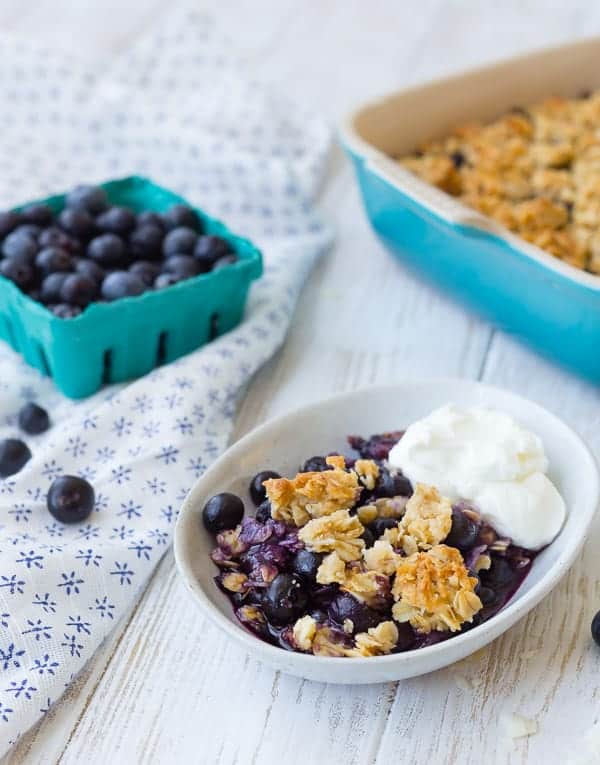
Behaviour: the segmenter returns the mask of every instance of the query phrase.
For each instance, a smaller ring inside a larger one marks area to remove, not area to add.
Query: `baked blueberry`
[[[52,223],[53,217],[52,209],[46,204],[42,203],[35,203],[25,207],[21,211],[22,220],[26,223],[31,223],[43,228],[48,226]]]
[[[283,625],[290,623],[302,614],[308,603],[308,596],[301,579],[294,574],[280,573],[273,580],[265,592],[262,599],[263,610],[268,619],[276,624]]]
[[[103,268],[99,266],[96,262],[88,258],[81,257],[75,260],[74,267],[75,272],[90,279],[99,285],[100,285],[106,274]]]
[[[256,511],[255,518],[259,523],[264,523],[271,518],[271,504],[269,500],[264,500],[258,507]]]
[[[99,186],[87,185],[79,185],[66,195],[66,206],[85,211],[91,215],[95,216],[105,211],[108,206],[108,198],[105,190]]]
[[[398,525],[398,519],[390,518],[378,518],[368,525],[373,534],[376,540],[380,538],[387,529],[393,528]]]
[[[25,262],[21,262],[20,258],[7,258],[0,263],[0,273],[19,287],[24,290],[33,282],[34,274],[33,268]]]
[[[319,567],[325,555],[319,554],[305,549],[297,551],[292,560],[292,571],[312,583],[316,580],[316,575]]]
[[[0,239],[6,236],[11,232],[20,224],[21,220],[20,214],[14,211],[9,210],[0,212]]]
[[[48,304],[57,303],[61,300],[61,290],[65,280],[69,276],[69,272],[54,272],[45,277],[41,283],[40,292],[40,300],[44,303]]]
[[[181,204],[175,204],[163,214],[163,220],[167,230],[171,230],[181,226],[189,227],[195,231],[202,231],[202,224],[197,214],[191,207]]]
[[[592,636],[595,642],[600,646],[600,611],[595,616],[592,622],[591,628]]]
[[[212,267],[212,271],[216,271],[226,267],[234,264],[238,262],[238,258],[236,254],[230,253],[220,258],[214,263]]]
[[[52,516],[62,523],[79,523],[85,520],[90,515],[94,508],[95,498],[94,490],[90,483],[84,479],[76,476],[65,475],[55,479],[51,485],[47,495],[47,507]]]
[[[67,207],[59,214],[58,219],[59,225],[69,234],[82,240],[86,241],[94,236],[96,229],[95,222],[91,215],[84,210],[71,208]]]
[[[202,511],[203,522],[206,529],[211,532],[216,534],[225,530],[235,528],[242,520],[244,513],[244,506],[242,501],[238,496],[228,492],[224,492],[216,495],[209,499]]]
[[[382,619],[382,615],[365,604],[360,602],[353,596],[349,593],[341,591],[335,598],[329,606],[328,613],[331,620],[341,627],[343,627],[346,620],[350,620],[353,625],[353,632],[366,632],[369,628],[377,626]]]
[[[5,478],[19,472],[32,456],[30,451],[26,444],[19,439],[8,438],[0,441],[0,477]]]
[[[157,226],[164,231],[165,225],[163,220],[160,214],[154,211],[149,210],[138,213],[137,218],[137,226],[139,227],[144,226],[148,224]]]
[[[125,245],[122,239],[117,234],[111,233],[105,233],[92,239],[87,248],[87,256],[104,268],[115,268],[124,265],[127,258]]]
[[[252,479],[249,486],[249,491],[251,498],[255,505],[260,505],[266,498],[266,491],[263,482],[269,479],[277,479],[281,477],[277,472],[266,470],[267,471],[262,471],[256,474]]]
[[[162,251],[162,247],[164,235],[163,229],[152,222],[136,227],[129,237],[129,242],[131,253],[134,259],[139,259],[152,260],[160,258]]]
[[[371,529],[365,527],[363,532],[361,536],[365,543],[365,548],[369,548],[372,547],[375,541],[375,537]]]
[[[162,289],[173,285],[179,282],[184,280],[186,277],[182,275],[173,273],[160,273],[156,278],[153,285],[155,289]]]
[[[479,533],[479,525],[471,519],[459,509],[452,507],[452,524],[450,532],[445,540],[445,544],[455,547],[461,550],[467,550],[474,546],[477,540]]]
[[[96,224],[101,231],[109,233],[117,234],[124,237],[131,233],[136,225],[136,217],[130,208],[119,206],[113,206],[101,214],[96,218]]]
[[[200,273],[200,268],[198,263],[191,255],[177,254],[166,258],[163,264],[163,271],[167,273],[172,273],[183,279],[192,278]]]
[[[32,263],[37,251],[37,246],[35,240],[29,235],[14,231],[5,238],[2,247],[2,252],[5,257],[10,258],[17,258],[27,259]]]
[[[82,308],[75,305],[71,305],[63,303],[58,303],[49,307],[53,314],[60,318],[65,319],[74,318],[82,313]]]
[[[60,290],[60,298],[62,302],[75,306],[85,307],[95,299],[97,298],[98,290],[97,284],[92,280],[78,273],[74,273],[69,275],[64,281]]]
[[[162,252],[165,257],[178,254],[184,254],[191,255],[194,251],[195,246],[198,238],[196,233],[193,229],[184,226],[180,226],[169,231],[164,238],[162,245]]]
[[[489,587],[495,590],[500,590],[510,585],[514,580],[515,575],[511,566],[505,558],[493,554],[490,569],[480,571],[479,575],[483,586]]]
[[[381,468],[376,484],[374,492],[376,497],[410,496],[414,491],[410,482],[405,476],[400,473],[392,473],[386,468]]]
[[[476,593],[479,597],[483,605],[486,606],[493,604],[496,599],[496,594],[491,588],[486,586],[481,585],[476,589]]]
[[[137,260],[128,268],[129,272],[136,275],[149,287],[153,286],[154,281],[160,272],[160,264],[146,260]]]
[[[325,457],[321,456],[313,456],[305,461],[301,467],[299,472],[321,472],[326,470],[334,469],[325,462]]]
[[[110,301],[116,300],[125,297],[132,297],[142,294],[146,289],[146,284],[137,274],[126,271],[114,271],[105,277],[102,283],[101,290],[101,294],[104,299]]]
[[[212,235],[207,235],[198,237],[194,251],[194,256],[199,260],[206,265],[206,270],[210,270],[216,261],[227,254],[231,253],[231,248],[228,242],[220,237]]]
[[[27,402],[20,410],[18,414],[18,422],[21,429],[25,432],[33,435],[42,433],[49,429],[50,423],[49,416],[46,410],[33,402]]]
[[[64,249],[57,247],[46,247],[38,252],[35,258],[35,264],[42,276],[55,272],[66,272],[72,270],[72,260],[70,255]]]

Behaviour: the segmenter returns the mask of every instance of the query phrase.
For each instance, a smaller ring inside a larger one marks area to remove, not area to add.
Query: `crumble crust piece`
[[[293,627],[293,635],[294,641],[300,650],[306,651],[310,651],[312,648],[313,641],[317,631],[317,623],[314,618],[307,614],[296,621]]]
[[[404,514],[398,526],[398,537],[393,541],[394,534],[390,534],[385,538],[394,545],[402,547],[406,555],[410,555],[420,550],[426,550],[438,544],[446,538],[450,532],[452,523],[452,508],[450,500],[441,496],[435,487],[417,483],[413,494],[406,504]]]
[[[355,638],[355,649],[350,649],[347,653],[348,656],[359,656],[366,657],[389,654],[395,647],[398,641],[398,630],[396,624],[392,621],[384,621],[379,623],[376,627],[369,628],[367,632],[358,633]]]
[[[474,591],[478,579],[469,576],[463,559],[458,549],[443,545],[436,545],[428,551],[415,553],[407,558],[402,558],[397,568],[392,593],[396,602],[392,609],[393,618],[399,622],[409,622],[418,632],[427,633],[433,630],[457,632],[463,623],[472,621],[473,616],[482,608],[482,603]]]
[[[364,529],[357,516],[351,516],[348,509],[340,509],[323,516],[314,518],[301,527],[298,533],[299,538],[307,548],[315,552],[336,552],[341,559],[346,562],[360,559],[364,546],[364,542],[360,537]],[[317,475],[325,475],[336,471],[326,471]]]

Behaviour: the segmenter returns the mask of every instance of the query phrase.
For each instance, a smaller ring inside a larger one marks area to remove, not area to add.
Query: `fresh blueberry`
[[[27,292],[26,294],[33,300],[37,302],[41,302],[41,292],[39,288],[35,287],[30,287]]]
[[[249,488],[249,492],[252,500],[256,506],[260,505],[266,498],[266,490],[262,483],[265,481],[271,479],[277,479],[281,477],[277,472],[267,470],[257,473],[251,480]]]
[[[188,206],[181,204],[175,204],[163,214],[163,221],[168,231],[183,226],[188,227],[196,231],[201,231],[202,227],[201,222],[196,212]]]
[[[52,516],[62,523],[80,523],[90,516],[94,508],[95,500],[94,488],[85,479],[74,476],[66,475],[56,478],[51,485],[47,497],[47,507]]]
[[[14,211],[9,210],[0,212],[0,239],[6,236],[11,232],[20,224],[21,220],[20,214]]]
[[[148,223],[137,227],[131,234],[129,238],[129,243],[132,255],[136,259],[154,260],[160,258],[162,251],[162,247],[164,235],[162,228],[152,223]]]
[[[163,271],[167,273],[171,273],[183,279],[190,278],[199,274],[200,270],[199,265],[195,259],[191,255],[176,254],[166,258],[163,264]]]
[[[39,251],[35,259],[35,264],[43,276],[47,275],[54,272],[64,272],[72,270],[72,260],[70,255],[64,250],[58,247],[48,247]]]
[[[124,265],[127,258],[126,248],[124,242],[117,234],[111,233],[106,233],[92,239],[87,248],[87,253],[88,257],[101,266],[107,268],[115,268]]]
[[[238,262],[238,258],[236,254],[230,253],[231,254],[225,255],[217,260],[212,267],[212,271],[216,271],[226,267],[234,264]]]
[[[374,493],[376,497],[386,497],[409,496],[413,493],[413,489],[409,480],[400,473],[393,474],[387,468],[382,468],[378,477],[375,488]]]
[[[255,517],[258,522],[264,523],[271,518],[271,504],[269,500],[264,500],[258,507],[256,511]]]
[[[373,533],[369,528],[365,527],[363,532],[361,536],[365,543],[365,547],[368,548],[372,547],[375,541],[375,537]]]
[[[78,273],[74,273],[69,275],[63,282],[60,292],[60,298],[62,302],[75,306],[85,307],[90,303],[97,298],[98,290],[97,284],[92,280]]]
[[[332,602],[329,607],[328,611],[330,619],[342,628],[346,619],[352,620],[353,626],[353,632],[366,632],[369,628],[377,626],[382,619],[381,614],[368,606],[360,602],[353,596],[349,593],[341,591]]]
[[[114,271],[108,274],[102,283],[101,290],[102,297],[106,300],[111,301],[126,297],[132,297],[142,294],[146,289],[146,285],[139,275],[125,271]]]
[[[479,533],[479,525],[465,514],[459,508],[452,508],[452,524],[450,532],[445,540],[445,544],[463,550],[467,550],[474,546],[477,540]]]
[[[33,402],[27,402],[20,410],[18,414],[18,422],[21,429],[25,432],[33,435],[42,433],[49,429],[50,423],[49,416],[46,410]]]
[[[165,237],[162,246],[162,252],[165,257],[178,254],[183,254],[192,255],[198,238],[196,232],[188,227],[182,226],[170,230]]]
[[[120,206],[113,206],[101,214],[96,219],[96,224],[101,231],[120,235],[124,237],[131,233],[136,225],[136,217],[132,210],[128,208]]]
[[[43,248],[48,247],[59,247],[72,255],[78,254],[81,250],[81,243],[76,239],[68,235],[66,232],[55,226],[50,226],[42,231],[38,239],[38,245]]]
[[[289,624],[299,616],[305,609],[308,602],[308,596],[304,588],[302,580],[294,574],[280,573],[273,580],[263,595],[262,602],[264,613],[270,621],[280,625]]]
[[[53,314],[59,318],[64,319],[74,318],[82,313],[82,309],[78,306],[62,303],[58,303],[49,307]]]
[[[31,237],[36,243],[43,229],[40,226],[33,223],[23,223],[15,229],[13,233],[16,235],[18,234]]]
[[[595,616],[592,622],[591,628],[592,636],[595,642],[600,646],[600,611]]]
[[[242,520],[244,513],[244,506],[242,501],[238,496],[231,493],[224,492],[216,495],[209,499],[202,511],[203,522],[206,529],[215,534],[225,530],[235,528]]]
[[[2,245],[2,252],[5,257],[10,258],[16,257],[18,258],[27,259],[32,263],[37,251],[37,246],[35,240],[30,236],[25,234],[19,233],[15,231],[6,237]]]
[[[160,273],[156,278],[153,285],[156,290],[166,288],[184,280],[186,277],[172,273]]]
[[[138,260],[131,265],[128,270],[139,277],[149,287],[153,286],[154,281],[160,272],[160,264],[146,260]]]
[[[75,272],[80,274],[93,281],[98,285],[100,285],[107,273],[94,261],[84,257],[76,259],[74,266]]]
[[[386,530],[396,527],[398,524],[398,519],[390,518],[378,518],[368,525],[373,534],[376,540],[380,538]]]
[[[58,215],[58,221],[61,227],[69,234],[82,240],[86,241],[92,238],[97,230],[94,221],[91,215],[83,210],[71,208],[66,208]]]
[[[137,214],[137,226],[140,227],[147,225],[151,225],[159,227],[164,232],[165,225],[163,220],[160,214],[150,210],[140,212]]]
[[[24,442],[18,439],[9,438],[0,441],[0,477],[5,478],[19,472],[32,456],[30,450]]]
[[[41,227],[47,227],[52,223],[53,217],[53,211],[49,206],[43,203],[35,203],[25,207],[21,211],[21,215],[24,222],[34,224]]]
[[[321,472],[327,470],[334,469],[325,462],[325,457],[321,456],[313,456],[305,461],[301,467],[299,472]]]
[[[206,235],[198,238],[194,251],[194,255],[200,262],[204,264],[204,270],[209,271],[216,262],[222,257],[231,253],[231,248],[228,242],[220,237],[212,235]]]
[[[312,552],[305,549],[297,552],[292,560],[292,570],[297,574],[306,580],[312,582],[316,581],[316,575],[319,567],[325,555]]]
[[[20,258],[7,258],[0,263],[0,273],[15,284],[22,289],[26,289],[32,282],[34,277],[34,272],[32,267],[25,262],[21,262]]]
[[[100,187],[89,185],[78,185],[66,196],[66,205],[71,208],[78,209],[95,216],[105,211],[108,206],[108,201],[106,191]]]
[[[43,303],[50,304],[59,302],[61,299],[61,290],[65,280],[69,276],[69,272],[54,272],[45,277],[41,283],[40,294],[40,299]]]

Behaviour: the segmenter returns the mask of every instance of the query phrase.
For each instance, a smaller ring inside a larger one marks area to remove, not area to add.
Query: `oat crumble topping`
[[[371,628],[365,633],[358,633],[355,638],[356,647],[348,651],[347,655],[352,656],[359,656],[366,657],[389,654],[395,647],[398,641],[398,629],[396,625],[393,621],[382,621],[375,627]]]
[[[312,649],[312,645],[317,629],[317,623],[314,618],[307,614],[296,621],[293,627],[293,637],[296,644],[300,650],[309,651]]]
[[[428,485],[418,483],[411,498],[407,502],[404,514],[398,526],[398,534],[393,544],[402,547],[406,554],[410,555],[420,550],[426,550],[443,541],[449,534],[452,523],[452,508],[450,500],[441,496],[436,488]]]
[[[299,538],[309,550],[316,552],[336,552],[343,561],[351,561],[360,558],[364,547],[364,542],[360,537],[364,529],[357,516],[350,515],[349,509],[342,509],[320,517],[314,518],[301,527],[298,533]],[[318,475],[325,475],[336,471],[327,471]]]
[[[437,545],[427,551],[415,553],[407,558],[403,558],[398,565],[392,591],[395,601],[392,611],[394,619],[399,622],[409,622],[418,632],[427,633],[433,630],[458,632],[464,622],[471,621],[474,615],[483,607],[479,598],[474,591],[477,581],[475,577],[470,577],[461,554],[456,548],[443,545]]]
[[[597,243],[600,226],[600,91],[586,98],[569,99],[553,97],[524,109],[515,110],[488,124],[472,123],[461,126],[444,139],[425,142],[416,154],[399,158],[400,163],[427,182],[458,198],[467,205],[493,218],[513,232],[573,266],[600,275],[600,250]]]

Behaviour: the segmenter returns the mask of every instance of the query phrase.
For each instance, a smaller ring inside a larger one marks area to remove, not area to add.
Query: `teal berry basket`
[[[32,366],[53,379],[58,389],[67,397],[77,399],[91,395],[103,385],[140,377],[156,367],[185,355],[233,328],[241,321],[250,284],[262,274],[262,255],[251,242],[230,232],[223,223],[194,208],[202,223],[204,233],[219,236],[226,240],[238,257],[238,261],[218,270],[196,276],[163,289],[106,303],[93,303],[77,317],[66,319],[58,318],[44,306],[26,295],[12,282],[0,275],[0,336]],[[188,204],[182,197],[141,177],[134,176],[102,183],[111,204],[127,206],[138,212],[145,210],[160,212],[177,203]],[[64,208],[65,193],[35,202],[45,202],[57,213]]]

